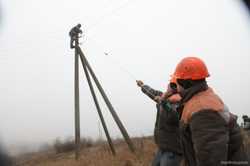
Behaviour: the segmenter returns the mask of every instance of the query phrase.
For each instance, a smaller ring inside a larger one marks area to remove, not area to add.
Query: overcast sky
[[[35,144],[54,140],[57,137],[66,138],[74,135],[74,52],[69,47],[69,38],[68,33],[71,27],[80,22],[83,26],[84,36],[81,46],[126,128],[131,136],[151,135],[153,131],[156,112],[154,103],[149,99],[137,88],[134,78],[143,80],[147,84],[157,89],[165,91],[169,78],[179,60],[186,56],[198,56],[206,62],[211,76],[208,80],[209,85],[214,89],[229,107],[231,111],[240,116],[249,113],[250,104],[249,100],[250,70],[250,20],[244,7],[238,0],[191,0],[187,1],[153,0],[55,0],[2,0],[1,4],[0,51],[0,114],[0,131],[2,140],[8,145],[19,143]],[[81,133],[83,137],[91,137],[95,138],[99,136],[98,124],[99,120],[85,78],[81,65],[80,68],[80,93]],[[103,112],[113,138],[121,136],[107,109],[99,96]],[[108,57],[103,53],[108,52]]]

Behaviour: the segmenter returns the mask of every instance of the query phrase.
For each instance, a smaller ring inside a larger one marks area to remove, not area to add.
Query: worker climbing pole
[[[75,146],[76,144],[75,152],[76,160],[80,159],[79,158],[80,144],[80,121],[79,114],[80,116],[79,105],[79,69],[78,56],[80,56],[81,61],[87,80],[93,99],[99,116],[106,136],[112,153],[114,155],[116,154],[115,150],[104,119],[100,106],[95,93],[91,79],[91,76],[105,102],[110,112],[121,132],[129,148],[133,153],[135,152],[135,148],[126,130],[116,112],[108,98],[98,79],[84,54],[79,46],[79,42],[80,34],[82,34],[81,25],[82,24],[78,24],[78,25],[72,28],[69,34],[70,36],[70,47],[71,49],[75,49]]]

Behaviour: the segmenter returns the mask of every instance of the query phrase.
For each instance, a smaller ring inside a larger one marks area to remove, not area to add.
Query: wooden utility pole
[[[108,142],[112,153],[115,157],[116,153],[116,151],[115,150],[109,133],[107,127],[102,113],[101,110],[100,106],[95,93],[90,76],[87,69],[86,63],[81,57],[82,64],[87,80],[92,96],[98,113],[100,119],[106,136]]]
[[[108,98],[105,92],[96,76],[87,59],[84,55],[80,47],[79,46],[75,48],[77,49],[82,62],[83,63],[85,63],[88,70],[93,79],[107,106],[108,107],[111,114],[116,123],[122,134],[125,140],[128,145],[128,146],[131,151],[131,152],[135,153],[135,148],[126,130],[117,114]]]
[[[95,93],[94,88],[92,84],[91,77],[96,85],[104,100],[110,112],[113,117],[123,136],[129,148],[133,153],[135,152],[135,148],[126,130],[117,114],[108,98],[99,81],[96,76],[87,59],[79,46],[79,34],[82,33],[81,26],[81,24],[78,24],[78,25],[72,28],[70,32],[71,42],[71,48],[76,50],[75,51],[75,104],[75,159],[77,160],[79,159],[80,147],[80,113],[79,108],[80,110],[79,101],[79,55],[81,60],[82,64],[88,83],[94,102],[104,130],[106,136],[112,153],[114,156],[116,153],[110,136],[103,116]]]
[[[79,57],[77,49],[75,49],[75,159],[77,160],[79,159],[80,147],[80,113],[79,108],[80,110],[79,99]],[[79,41],[77,37],[75,40],[75,46],[78,47],[79,43]]]

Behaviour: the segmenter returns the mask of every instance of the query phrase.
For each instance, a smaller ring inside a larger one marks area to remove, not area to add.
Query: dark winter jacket
[[[174,152],[180,154],[182,153],[180,144],[179,125],[179,118],[177,113],[175,109],[174,110],[175,106],[174,104],[170,104],[168,101],[164,101],[164,102],[156,104],[157,112],[155,125],[154,134],[155,142],[162,151],[169,151]],[[155,96],[161,96],[163,93],[160,91],[155,90],[146,85],[142,86],[142,91],[153,100]]]
[[[71,37],[75,37],[80,33],[82,33],[82,30],[78,27],[76,26],[74,27],[70,30],[69,35]]]
[[[217,166],[234,164],[237,165],[249,165],[246,154],[243,148],[243,143],[241,134],[240,129],[236,121],[237,117],[228,111],[220,98],[209,88],[205,82],[204,82],[186,90],[182,95],[181,107],[179,108],[182,110],[181,123],[180,130],[181,128],[181,142],[184,153],[184,156],[186,161],[186,165],[191,166]]]

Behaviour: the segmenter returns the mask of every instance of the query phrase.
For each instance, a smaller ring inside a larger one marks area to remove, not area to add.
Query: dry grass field
[[[15,165],[22,166],[147,166],[151,165],[152,159],[156,150],[156,146],[153,141],[152,137],[148,137],[144,138],[134,138],[132,139],[135,145],[137,150],[136,154],[132,154],[129,150],[127,146],[124,141],[120,140],[115,140],[115,147],[117,154],[114,158],[112,155],[106,142],[98,143],[93,143],[90,147],[90,145],[86,146],[81,149],[79,161],[75,161],[74,152],[67,147],[65,152],[59,151],[61,152],[56,152],[56,150],[50,150],[46,152],[40,152],[24,155],[26,156],[20,156],[15,160]],[[244,144],[246,148],[247,146],[249,157],[250,155],[250,135],[243,131],[244,139]],[[71,147],[72,143],[71,142],[66,145]]]
[[[115,146],[117,153],[115,157],[111,154],[108,146],[106,144],[84,148],[81,150],[80,157],[79,161],[75,161],[74,152],[56,153],[54,151],[39,153],[35,153],[20,157],[16,161],[16,165],[21,166],[149,166],[156,150],[156,147],[154,143],[152,138],[134,138],[133,141],[137,149],[136,154],[132,154],[129,150],[127,146],[123,141],[119,141]]]

